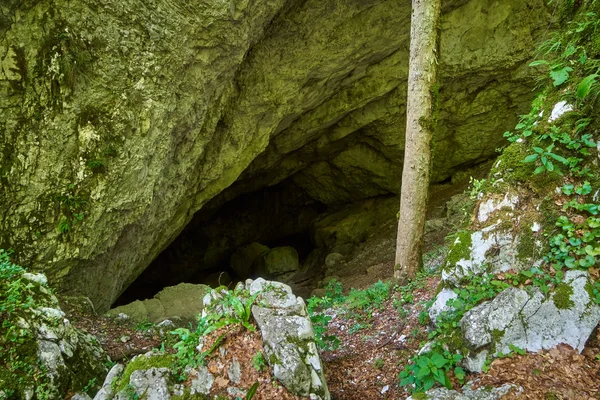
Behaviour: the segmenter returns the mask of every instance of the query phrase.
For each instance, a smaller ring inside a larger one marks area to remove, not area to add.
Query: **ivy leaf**
[[[576,93],[577,97],[583,100],[584,98],[588,96],[591,91],[592,88],[596,81],[596,78],[600,75],[596,74],[591,74],[583,79],[579,84],[577,88]]]
[[[550,75],[553,80],[553,85],[555,86],[559,86],[568,80],[569,76],[569,73],[573,71],[574,70],[570,67],[565,67],[558,69],[554,69],[550,71]]]
[[[575,185],[569,184],[562,186],[562,191],[564,194],[569,196],[573,194],[574,186]]]
[[[567,267],[571,269],[576,267],[576,261],[574,257],[567,257],[564,262]]]

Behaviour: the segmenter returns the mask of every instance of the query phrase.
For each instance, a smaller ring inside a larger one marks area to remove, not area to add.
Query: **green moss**
[[[128,363],[120,380],[117,384],[117,393],[125,388],[128,384],[132,373],[138,370],[146,370],[152,368],[172,368],[175,363],[173,355],[167,354],[158,354],[148,358],[143,355],[137,357],[129,363]]]
[[[517,246],[517,258],[522,261],[525,261],[534,257],[535,249],[535,238],[530,228],[529,230],[529,225],[525,225],[526,227],[519,236]]]
[[[489,174],[493,176],[497,173],[501,173],[506,182],[526,182],[533,175],[534,167],[530,164],[526,164],[522,162],[527,155],[524,146],[518,143],[514,143],[506,147]]]
[[[455,264],[461,260],[470,258],[471,252],[472,240],[470,231],[463,230],[458,232],[455,237],[456,238],[450,249],[445,261],[444,268],[452,268]]]
[[[553,302],[558,309],[569,309],[575,305],[571,297],[573,293],[573,288],[569,285],[565,283],[561,283],[555,288],[554,293],[552,297]]]
[[[416,400],[427,400],[431,398],[426,394],[427,393],[422,392],[412,393],[412,398]]]
[[[493,342],[495,343],[499,343],[502,339],[505,333],[505,332],[501,330],[493,329],[490,333],[492,337]]]
[[[591,301],[592,300],[595,298],[594,290],[594,287],[590,281],[588,280],[586,283],[584,288],[588,294],[588,295]]]

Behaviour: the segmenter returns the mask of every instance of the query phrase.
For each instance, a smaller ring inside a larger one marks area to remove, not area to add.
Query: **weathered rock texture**
[[[96,338],[73,327],[61,309],[58,300],[48,287],[46,277],[41,274],[24,273],[19,279],[19,293],[15,293],[14,288],[7,293],[8,300],[4,300],[2,317],[4,322],[0,327],[0,345],[14,352],[15,359],[7,358],[2,360],[0,371],[0,399],[63,398],[70,392],[81,390],[86,386],[90,389],[94,389],[94,382],[106,373],[106,364],[110,359],[99,344]],[[27,304],[20,304],[11,312],[10,296],[17,300],[23,294],[27,294]],[[11,371],[19,371],[16,375]]]
[[[471,371],[480,372],[488,355],[511,352],[509,344],[533,352],[551,349],[562,343],[567,344],[581,352],[591,333],[600,321],[600,307],[593,300],[593,285],[586,271],[567,271],[563,282],[546,297],[537,287],[528,292],[522,289],[508,288],[491,301],[483,303],[466,313],[460,323],[466,346],[469,348],[469,354],[464,363]]]
[[[476,389],[472,389],[470,384],[466,384],[461,390],[461,392],[444,388],[438,388],[427,391],[422,399],[433,400],[498,400],[505,396],[515,385],[505,384],[498,388],[488,387]],[[415,400],[418,398],[411,396],[406,400]]]
[[[0,158],[0,245],[16,249],[19,260],[43,270],[61,290],[89,295],[100,311],[106,309],[118,296],[181,231],[197,210],[219,194],[217,205],[239,195],[289,178],[325,205],[398,192],[402,157],[410,1],[261,0],[219,1],[63,0],[11,1],[0,4]],[[441,38],[440,124],[435,141],[434,180],[443,180],[459,168],[490,157],[502,139],[501,133],[512,125],[530,98],[531,80],[524,66],[531,56],[536,38],[547,28],[547,17],[543,0],[456,0],[445,2]]]
[[[260,294],[259,304],[252,306],[252,314],[261,332],[268,364],[272,367],[274,376],[293,394],[301,396],[310,396],[311,399],[326,400],[330,399],[324,372],[315,341],[314,331],[303,299],[294,295],[290,287],[279,282],[269,281],[260,278],[254,281],[248,280],[245,284],[251,295]]]
[[[114,316],[125,314],[134,321],[139,322],[149,321],[154,323],[158,323],[162,321],[175,319],[181,322],[196,322],[198,314],[202,313],[203,307],[203,297],[211,288],[205,285],[197,285],[186,283],[182,283],[176,286],[170,286],[165,288],[152,298],[142,301],[138,300],[126,305],[113,308],[107,314]]]

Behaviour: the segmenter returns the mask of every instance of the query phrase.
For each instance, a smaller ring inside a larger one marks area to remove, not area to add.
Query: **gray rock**
[[[111,400],[114,396],[114,392],[112,386],[112,382],[116,379],[120,378],[124,370],[124,366],[121,364],[115,364],[111,369],[107,375],[100,390],[98,391],[93,400]]]
[[[272,368],[275,376],[286,388],[296,395],[325,400],[330,399],[323,369],[314,340],[314,332],[302,298],[293,295],[289,286],[276,282],[268,282],[261,278],[254,281],[247,281],[246,286],[251,294],[260,292],[260,304],[252,306],[252,313],[261,332],[267,361]]]
[[[339,268],[343,265],[346,260],[345,256],[339,253],[331,253],[326,256],[325,260],[326,272],[325,274],[328,275],[334,274],[339,272]]]
[[[44,274],[30,273],[27,272],[22,275],[23,278],[39,284],[40,285],[47,285],[47,278]]]
[[[204,296],[210,289],[207,285],[199,284],[182,283],[175,286],[170,286],[163,289],[151,299],[140,301],[138,300],[123,306],[117,307],[108,311],[106,315],[122,318],[121,315],[126,315],[128,319],[138,322],[159,322],[168,319],[173,319],[180,318],[186,321],[195,321],[197,315],[201,313],[203,308],[202,300]]]
[[[506,395],[511,389],[515,387],[514,385],[505,384],[497,388],[490,388],[486,387],[473,390],[469,383],[462,388],[462,392],[457,392],[457,391],[444,388],[440,388],[432,389],[426,392],[426,399],[429,400],[495,400],[500,399]],[[406,399],[409,400],[417,400],[411,396]]]
[[[131,375],[129,383],[140,397],[143,396],[148,400],[169,400],[171,397],[169,392],[168,383],[171,377],[171,371],[167,368],[154,368],[154,367],[147,370],[136,370]],[[118,393],[120,397],[122,392]]]
[[[574,270],[566,273],[562,283],[546,297],[536,287],[532,289],[531,294],[521,289],[511,287],[500,293],[497,297],[474,308],[465,314],[460,323],[465,342],[471,351],[465,361],[465,366],[473,372],[480,372],[485,359],[479,352],[508,353],[511,345],[533,352],[552,348],[561,343],[567,344],[581,352],[590,334],[600,321],[600,308],[590,297],[585,287],[591,283],[587,272]]]
[[[206,366],[200,366],[198,369],[197,379],[192,380],[191,385],[191,394],[193,395],[197,393],[206,395],[210,393],[214,380],[213,376],[208,370]]]
[[[268,281],[262,278],[259,278],[246,284],[251,296],[261,292],[261,302],[271,307],[275,307],[284,310],[290,310],[299,315],[307,315],[304,300],[300,297],[294,295],[290,286],[280,282],[272,281]]]
[[[458,296],[453,290],[448,288],[443,288],[438,294],[435,301],[432,305],[429,310],[429,316],[432,322],[435,323],[438,316],[442,312],[450,310],[450,307],[446,304],[448,300],[452,299],[456,299]]]
[[[86,393],[77,393],[71,397],[71,400],[92,400],[92,398]],[[0,397],[1,399],[2,397],[0,395]],[[0,394],[1,395],[1,392]]]
[[[231,381],[236,384],[240,383],[241,375],[241,368],[239,363],[236,357],[234,357],[232,363],[228,369],[228,376]]]
[[[23,344],[37,352],[30,355],[22,355],[21,362],[30,363],[33,370],[45,371],[43,376],[33,381],[33,374],[28,374],[29,381],[22,381],[12,397],[28,399],[33,398],[34,394],[40,395],[42,387],[47,398],[62,398],[73,388],[74,382],[89,381],[104,377],[106,370],[104,363],[109,359],[94,337],[73,327],[60,307],[58,300],[46,285],[47,280],[45,276],[40,274],[23,273],[20,283],[27,286],[27,292],[31,294],[29,307],[15,310],[7,316],[8,322],[22,333]],[[8,375],[0,374],[0,388],[5,389],[13,389],[12,384],[4,381]]]
[[[275,278],[288,277],[300,268],[298,252],[292,246],[287,246],[274,248],[259,257],[256,263],[256,270],[259,275],[271,278]]]

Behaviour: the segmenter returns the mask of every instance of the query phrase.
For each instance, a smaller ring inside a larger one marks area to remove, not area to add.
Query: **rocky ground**
[[[333,399],[405,399],[411,394],[398,384],[398,375],[427,340],[427,307],[435,296],[440,277],[438,271],[422,274],[406,288],[392,287],[386,299],[373,298],[376,307],[355,307],[343,302],[323,311],[331,317],[326,334],[339,338],[339,348],[320,351],[325,366],[328,385]],[[500,386],[505,383],[517,385],[506,398],[545,399],[600,399],[600,338],[595,332],[581,355],[564,344],[552,350],[534,354],[514,354],[494,360],[487,374],[467,376],[467,380],[475,380],[475,387],[486,385]],[[66,300],[62,302],[74,325],[95,335],[114,361],[123,363],[135,355],[162,347],[171,352],[173,340],[167,333],[150,324],[137,324],[127,321],[94,315],[87,305]],[[236,358],[244,368],[243,376],[249,383],[260,382],[255,399],[296,399],[279,384],[256,356],[262,350],[260,335],[241,328],[228,332],[221,346],[226,351],[214,352],[230,358]],[[227,371],[219,371],[221,365],[228,364],[216,356],[208,364],[209,369],[216,377],[215,394],[228,385]],[[429,268],[436,271],[444,252],[437,251],[429,262]],[[368,280],[375,279],[377,270],[383,276],[386,269],[381,266],[372,270]],[[387,265],[387,271],[391,271],[391,265]]]

